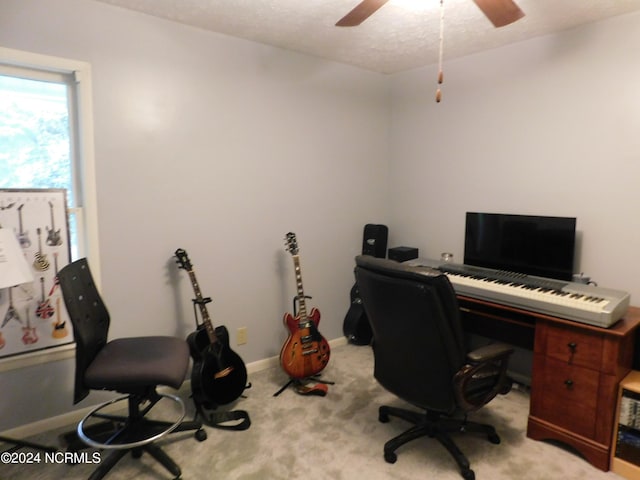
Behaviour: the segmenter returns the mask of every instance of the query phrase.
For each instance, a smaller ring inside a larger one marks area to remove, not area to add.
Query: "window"
[[[69,209],[72,258],[88,257],[97,282],[101,281],[98,248],[96,194],[95,190],[90,65],[83,62],[13,50],[0,47],[0,188],[66,188]],[[39,355],[3,359],[0,363],[0,371],[73,356],[73,350],[73,349],[48,350]]]
[[[90,73],[89,64],[0,48],[0,188],[66,188],[67,193],[72,251],[72,258],[89,257],[93,270],[99,272],[97,249],[97,222],[95,216],[95,181],[93,177],[93,149],[90,92]]]

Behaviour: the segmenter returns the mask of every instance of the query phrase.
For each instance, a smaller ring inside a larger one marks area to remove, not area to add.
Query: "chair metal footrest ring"
[[[102,449],[131,449],[144,446],[156,441],[175,430],[182,422],[186,414],[186,410],[183,400],[177,396],[163,393],[157,393],[159,397],[166,398],[175,402],[180,408],[179,419],[173,423],[149,421],[143,417],[136,419],[136,423],[145,423],[157,425],[162,425],[163,429],[160,431],[142,439],[125,443],[104,443],[91,438],[85,433],[85,422],[94,417],[99,417],[98,412],[118,402],[129,400],[130,395],[121,396],[99,405],[88,413],[79,423],[77,427],[77,435],[83,442],[91,447]],[[128,417],[124,417],[124,425],[120,430],[109,436],[106,442],[117,442],[117,438],[121,433],[129,428],[133,425]],[[110,418],[105,413],[103,418]]]

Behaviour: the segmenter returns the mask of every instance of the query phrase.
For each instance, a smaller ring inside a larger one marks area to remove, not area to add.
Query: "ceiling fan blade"
[[[346,26],[346,27],[359,25],[387,2],[389,0],[363,0],[352,10],[335,24],[338,26]]]
[[[526,14],[511,0],[473,0],[495,27],[501,27],[514,22],[521,18]]]

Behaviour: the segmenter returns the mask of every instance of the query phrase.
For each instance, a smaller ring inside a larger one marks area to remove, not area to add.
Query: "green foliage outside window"
[[[0,76],[0,188],[65,188],[68,192],[68,202],[72,206],[72,172],[68,101],[68,90],[66,84],[39,81],[6,76]]]

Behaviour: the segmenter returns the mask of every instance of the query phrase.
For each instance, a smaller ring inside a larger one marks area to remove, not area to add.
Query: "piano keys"
[[[604,328],[608,328],[624,316],[629,306],[631,296],[627,292],[578,283],[538,277],[522,274],[466,265],[444,263],[421,259],[417,259],[406,263],[416,266],[424,266],[437,269],[446,274],[457,294],[567,319]]]

